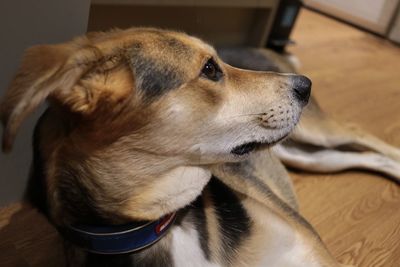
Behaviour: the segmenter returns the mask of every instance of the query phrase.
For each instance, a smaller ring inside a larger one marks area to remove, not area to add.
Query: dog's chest
[[[177,227],[171,230],[172,240],[172,246],[171,251],[173,262],[175,267],[185,267],[189,266],[196,267],[219,267],[219,264],[213,263],[207,260],[201,247],[199,240],[199,234],[193,227],[188,226],[186,227]]]

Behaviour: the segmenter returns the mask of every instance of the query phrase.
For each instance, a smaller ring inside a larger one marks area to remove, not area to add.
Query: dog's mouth
[[[231,150],[231,153],[237,155],[242,155],[247,154],[263,145],[263,143],[259,142],[250,142],[237,146]]]
[[[248,142],[238,146],[234,147],[231,151],[231,153],[235,155],[240,156],[247,154],[255,150],[264,148],[272,146],[284,139],[286,136],[286,135],[276,140],[269,142],[262,142],[256,141]]]

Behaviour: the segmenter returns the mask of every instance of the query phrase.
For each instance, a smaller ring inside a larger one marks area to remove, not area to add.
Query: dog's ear
[[[99,99],[93,99],[93,94],[90,87],[80,84],[81,79],[88,76],[88,74],[97,69],[112,57],[112,51],[108,51],[108,55],[96,47],[90,44],[88,38],[81,38],[65,44],[51,45],[41,45],[30,48],[26,51],[19,69],[15,77],[7,91],[0,106],[0,115],[4,127],[3,132],[3,140],[2,147],[5,152],[11,150],[12,145],[17,131],[22,121],[46,99],[52,99],[70,108],[72,112],[87,113],[93,111],[94,101]]]

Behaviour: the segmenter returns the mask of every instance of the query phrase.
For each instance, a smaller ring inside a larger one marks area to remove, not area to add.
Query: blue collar
[[[69,226],[64,232],[66,238],[76,245],[90,252],[98,254],[121,254],[134,252],[150,246],[160,240],[171,226],[176,218],[176,213],[171,213],[157,220],[141,224],[133,223],[122,225],[103,226],[83,225],[79,225]]]

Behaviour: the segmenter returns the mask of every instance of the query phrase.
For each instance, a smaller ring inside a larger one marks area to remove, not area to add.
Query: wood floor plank
[[[310,77],[313,82],[313,91],[325,111],[339,120],[355,123],[393,145],[400,146],[400,48],[385,40],[307,10],[302,10],[292,37],[298,43],[289,50],[300,59],[302,66],[300,71]],[[357,171],[348,171],[339,174],[319,175],[298,172],[292,173],[299,198],[301,212],[315,227],[335,257],[344,263],[362,267],[400,267],[400,187],[376,174]]]

